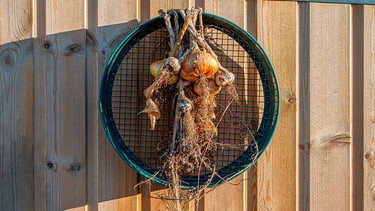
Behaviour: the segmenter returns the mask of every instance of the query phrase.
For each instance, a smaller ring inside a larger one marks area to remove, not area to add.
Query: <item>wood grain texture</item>
[[[35,42],[35,68],[34,80],[35,86],[35,108],[34,130],[36,143],[35,154],[35,174],[38,179],[36,183],[36,199],[35,210],[61,210],[70,208],[81,207],[86,204],[86,132],[85,91],[85,61],[85,39],[86,35],[83,23],[84,1],[61,1],[45,2],[38,1],[39,8],[37,17],[38,23],[38,37]],[[76,11],[72,17],[81,18],[80,22],[70,20],[72,11]]]
[[[134,195],[121,198],[117,199],[109,200],[101,202],[99,202],[98,207],[99,210],[104,210],[104,211],[108,210],[112,211],[113,210],[127,210],[125,211],[132,210],[141,210],[142,204],[140,203],[141,201],[140,197],[142,196],[139,193],[138,195]]]
[[[86,19],[85,14],[86,9],[85,6],[85,0],[66,0],[62,1],[47,1],[46,4],[46,20],[45,18],[46,35],[62,33],[63,32],[69,32],[75,30],[81,30],[85,28],[85,23]]]
[[[97,38],[98,26],[98,1],[87,1],[86,7],[88,12],[84,18],[87,18],[86,45],[86,72],[85,70],[86,78],[86,119],[86,136],[87,168],[87,206],[88,210],[93,211],[99,210],[99,156],[99,141],[105,136],[101,124],[99,114],[99,107],[98,102],[99,100],[100,72],[98,68],[98,42]]]
[[[245,27],[245,22],[247,14],[245,13],[246,9],[246,5],[244,1],[237,0],[229,1],[213,1],[205,0],[201,7],[202,7],[205,12],[214,14],[225,18],[228,19],[233,22],[242,27]]]
[[[363,210],[375,210],[375,56],[375,6],[364,6],[364,39],[363,43],[364,48],[363,55],[364,55],[363,62],[364,77],[363,86],[364,91],[363,114],[363,157],[363,195],[364,199],[363,204]]]
[[[226,184],[221,185],[212,191],[210,190],[206,193],[201,201],[200,210],[208,211],[211,210],[243,210],[247,207],[248,203],[247,199],[247,182],[243,183],[243,180],[245,175],[241,175],[230,182]],[[245,27],[246,13],[245,15],[246,2],[237,0],[233,1],[209,1],[205,0],[204,2],[199,2],[198,6],[202,7],[204,12],[210,13],[221,16],[229,20],[242,27]]]
[[[31,26],[33,8],[31,3],[27,1],[0,1],[1,6],[0,11],[0,210],[32,210],[34,205],[33,196],[34,185],[33,166],[33,69],[33,55],[32,24]]]
[[[46,160],[46,135],[47,137],[46,126],[47,122],[45,117],[46,109],[46,78],[45,69],[43,66],[46,62],[46,58],[45,53],[49,51],[43,51],[43,48],[47,50],[50,43],[46,42],[46,29],[45,25],[46,13],[46,6],[44,1],[35,1],[35,12],[34,16],[36,20],[34,27],[36,31],[36,37],[34,41],[34,55],[40,55],[34,58],[34,134],[34,173],[34,196],[35,194],[34,203],[34,209],[43,211],[47,210],[47,203]]]
[[[148,196],[167,192],[161,185],[132,189],[142,178],[121,159],[110,144],[104,132],[99,115],[98,100],[100,82],[105,65],[113,50],[126,35],[141,23],[157,16],[158,9],[187,8],[197,4],[207,12],[222,16],[243,27],[255,36],[269,55],[278,76],[281,94],[281,111],[277,130],[269,148],[258,161],[257,166],[229,184],[225,184],[205,195],[200,204],[199,211],[216,210],[375,210],[375,27],[375,7],[370,5],[350,5],[349,2],[374,4],[368,0],[348,1],[343,4],[331,4],[342,0],[325,0],[332,3],[312,3],[324,0],[296,1],[244,1],[172,0],[164,1],[138,0],[134,1],[102,0],[97,1],[81,0],[30,1],[26,0],[0,0],[0,210],[135,210],[169,210],[163,201]],[[184,210],[194,210],[191,202]]]
[[[280,114],[276,132],[271,142],[270,146],[257,163],[257,196],[258,210],[296,210],[297,202],[296,198],[297,194],[297,179],[296,175],[297,167],[296,139],[297,135],[296,131],[297,127],[296,117],[298,100],[297,98],[298,94],[296,89],[297,83],[297,35],[298,31],[297,18],[297,14],[298,8],[296,2],[258,1],[257,10],[257,37],[260,43],[268,54],[273,65],[278,78],[280,89]]]
[[[153,183],[149,188],[147,184],[140,186],[139,190],[142,195],[142,210],[145,211],[170,210],[170,208],[176,205],[172,202],[167,203],[164,201],[157,198],[161,195],[167,195],[168,190],[164,186],[157,184]],[[172,9],[186,9],[192,6],[189,0],[166,1],[160,0],[156,1],[146,0],[140,0],[141,13],[140,18],[141,22],[146,21],[159,15],[158,12],[161,8],[165,11]],[[190,210],[189,204],[188,204],[181,209],[185,210]],[[143,178],[145,177],[140,176],[138,181],[141,182],[147,179]]]
[[[43,169],[46,173],[47,202],[50,202],[47,207],[48,210],[56,210],[75,207],[86,204],[86,157],[85,149],[86,145],[85,128],[85,85],[84,80],[85,74],[84,70],[86,65],[80,61],[85,59],[84,49],[85,43],[85,32],[82,30],[63,34],[47,36],[46,39],[51,43],[52,51],[45,56],[43,83],[38,85],[43,86],[46,91],[44,96],[40,96],[43,100],[45,104],[45,111],[39,115],[43,115],[45,120],[44,126],[38,133],[46,133],[45,140],[37,140],[44,142],[44,146],[46,151],[44,164],[47,168]]]
[[[33,36],[33,27],[32,23],[33,19],[33,5],[31,1],[25,0],[13,1],[1,0],[0,2],[1,6],[0,11],[0,45],[11,42],[15,42],[34,37]]]
[[[98,26],[96,31],[89,30],[92,36],[95,44],[92,64],[93,68],[97,67],[97,69],[88,70],[88,77],[93,78],[91,86],[93,90],[89,93],[93,101],[90,109],[95,113],[90,113],[90,118],[94,118],[97,122],[99,115],[97,106],[100,82],[106,63],[113,51],[124,37],[138,25],[138,1],[110,1],[102,0],[97,2],[97,20]],[[93,132],[92,136],[97,138],[97,143],[95,143],[98,147],[98,168],[97,178],[98,186],[98,199],[99,205],[98,210],[117,210],[122,208],[128,203],[128,210],[138,210],[140,197],[135,197],[139,192],[133,188],[138,182],[137,173],[126,164],[119,156],[110,143],[104,131],[100,121]]]
[[[193,0],[176,0],[172,1],[156,0],[140,0],[141,12],[141,22],[143,22],[155,17],[159,15],[158,12],[161,8],[165,11],[169,10],[170,9],[185,9],[189,8],[195,4],[191,2]]]
[[[308,136],[308,140],[303,140],[302,147],[308,149],[308,165],[304,168],[308,168],[309,179],[304,179],[304,186],[308,186],[308,191],[305,198],[303,199],[304,207],[311,210],[346,210],[350,209],[350,171],[351,161],[350,100],[350,76],[351,72],[350,61],[351,57],[350,46],[346,44],[350,42],[350,5],[321,4],[311,3],[309,6],[309,46],[308,61],[301,71],[305,74],[309,74],[308,78],[310,79],[308,90],[309,106],[309,110],[303,112],[309,112],[309,118],[304,119]]]

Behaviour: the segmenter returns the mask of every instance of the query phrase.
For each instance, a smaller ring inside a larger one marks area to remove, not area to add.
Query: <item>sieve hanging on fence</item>
[[[214,123],[217,128],[217,134],[214,138],[215,148],[209,156],[215,166],[215,170],[201,166],[185,172],[180,175],[182,189],[192,189],[208,183],[207,187],[213,187],[230,180],[241,174],[254,164],[269,144],[274,133],[278,118],[279,108],[279,90],[276,76],[271,63],[265,52],[257,41],[247,32],[237,25],[221,17],[203,12],[204,39],[215,53],[222,66],[231,71],[236,76],[232,86],[235,87],[238,98],[234,100],[231,92],[223,88],[215,97],[216,102]],[[165,165],[165,158],[170,153],[168,149],[174,136],[176,99],[179,90],[177,85],[163,85],[154,96],[161,113],[154,130],[150,130],[149,117],[138,113],[145,107],[146,99],[143,94],[145,89],[156,79],[149,73],[150,63],[168,58],[168,54],[171,50],[169,34],[163,16],[159,16],[142,24],[133,31],[117,46],[106,65],[101,82],[99,102],[102,121],[104,129],[113,147],[122,159],[140,174],[160,184],[167,185],[169,177],[162,171]],[[180,14],[171,16],[173,30],[175,31],[182,27],[183,18]],[[190,33],[186,33],[181,42],[181,52],[189,48]],[[188,87],[185,93],[189,93]]]

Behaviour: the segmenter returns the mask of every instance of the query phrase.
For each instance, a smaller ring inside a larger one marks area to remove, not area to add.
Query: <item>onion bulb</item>
[[[150,71],[152,75],[156,78],[160,73],[163,68],[165,61],[163,60],[159,60],[154,62],[150,65]],[[178,75],[174,74],[171,73],[169,77],[161,83],[166,84],[173,84],[177,82],[178,80]]]
[[[210,94],[211,99],[214,95],[215,95],[220,92],[221,88],[221,86],[218,86],[213,78],[208,78],[207,81],[208,91]],[[194,92],[198,95],[203,95],[203,89],[202,85],[203,85],[200,81],[196,81],[194,84],[193,89],[194,87]]]
[[[198,78],[202,76],[208,78],[209,78],[213,77],[216,72],[217,72],[219,67],[219,63],[217,59],[209,53],[208,53],[204,51],[196,51],[187,56],[183,62],[182,63],[181,69],[180,73],[181,77],[188,81],[194,81],[198,80]]]

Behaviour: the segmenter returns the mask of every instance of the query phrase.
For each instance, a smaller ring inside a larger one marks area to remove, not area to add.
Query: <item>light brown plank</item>
[[[310,210],[348,210],[350,206],[350,145],[351,141],[350,136],[350,77],[350,5],[345,5],[311,4],[311,37],[310,84],[310,142],[311,146],[310,153],[310,193],[311,199]]]
[[[86,159],[85,94],[85,62],[85,46],[84,15],[84,1],[49,1],[45,2],[37,1],[37,36],[34,53],[38,55],[35,59],[35,108],[35,125],[34,129],[36,142],[34,151],[35,159],[36,188],[35,195],[36,210],[60,210],[85,206],[86,202]]]
[[[294,2],[258,1],[257,10],[257,37],[260,43],[268,54],[276,72],[278,79],[280,90],[280,114],[278,123],[275,134],[268,149],[260,159],[257,164],[257,198],[258,210],[296,210],[297,203],[296,199],[297,193],[297,161],[296,144],[297,130],[296,114],[298,103],[296,85],[297,87],[297,41],[298,25],[297,21],[298,5]]]
[[[126,164],[119,156],[110,143],[104,132],[102,123],[99,117],[99,111],[97,106],[101,77],[107,61],[121,40],[132,30],[138,25],[138,1],[113,1],[101,0],[96,3],[91,2],[96,9],[89,12],[94,12],[93,16],[89,16],[89,23],[92,22],[92,26],[89,26],[89,32],[94,44],[91,48],[91,52],[89,56],[92,58],[91,63],[92,68],[88,69],[87,76],[93,80],[87,84],[92,88],[88,93],[91,99],[87,102],[91,102],[88,108],[94,113],[90,113],[89,118],[98,123],[88,130],[92,137],[96,138],[92,143],[93,156],[97,153],[98,158],[97,171],[92,175],[98,179],[92,178],[91,179],[98,182],[97,192],[98,207],[93,206],[93,210],[117,210],[126,207],[126,210],[140,210],[140,197],[136,197],[139,192],[133,188],[138,182],[138,178],[137,173]],[[95,29],[95,21],[99,25]]]
[[[200,210],[244,210],[248,206],[247,195],[248,182],[242,182],[247,177],[247,173],[236,178],[232,181],[226,184],[221,185],[213,190],[207,190],[204,196],[200,202]],[[236,24],[242,27],[247,27],[245,10],[247,5],[244,1],[201,1],[197,2],[197,6],[202,7],[203,11],[209,13],[221,16],[232,21]]]
[[[32,19],[33,5],[28,1],[4,1],[0,1],[1,6],[0,11],[0,176],[0,210],[27,210],[34,206],[33,197],[34,184],[33,169],[33,73],[33,60]]]
[[[363,62],[364,77],[363,85],[364,89],[363,132],[363,150],[364,154],[363,173],[363,195],[364,199],[363,204],[363,210],[375,210],[375,139],[375,56],[374,58],[375,50],[375,6],[364,6],[364,43]]]
[[[242,27],[245,27],[246,23],[245,22],[246,18],[244,17],[246,16],[245,11],[246,5],[244,1],[235,0],[233,1],[211,1],[205,0],[203,5],[202,6],[202,7],[205,12],[210,13],[221,16],[232,21],[238,25]]]
[[[45,27],[47,35],[54,34],[58,34],[64,32],[68,32],[85,28],[85,8],[86,6],[84,0],[74,1],[76,0],[67,0],[63,1],[46,1],[46,14]]]
[[[161,8],[165,11],[169,10],[170,9],[186,9],[191,7],[193,3],[189,1],[193,1],[191,0],[167,0],[169,1],[161,0],[140,0],[141,8],[141,22],[143,22],[155,17],[159,15],[158,12]]]
[[[0,2],[2,6],[0,10],[0,45],[2,45],[13,41],[15,42],[25,40],[33,37],[33,24],[32,20],[33,16],[33,4],[29,1],[26,0],[14,1],[1,0]]]
[[[301,15],[307,15],[303,21],[308,21],[308,28],[304,28],[300,39],[309,43],[303,46],[309,49],[301,49],[301,56],[304,60],[300,70],[304,79],[308,79],[308,84],[302,84],[302,95],[303,99],[301,107],[306,106],[308,114],[302,114],[302,126],[301,151],[303,162],[301,160],[301,189],[303,193],[301,197],[301,208],[312,210],[350,210],[351,157],[350,102],[350,83],[351,66],[350,28],[350,5],[320,4],[313,3],[302,5],[306,8],[300,11],[307,12]],[[304,37],[307,33],[308,40]]]
[[[125,211],[132,210],[141,210],[141,198],[140,200],[141,195],[139,194],[137,195],[133,195],[117,199],[109,200],[101,202],[99,202],[99,210],[127,210]]]
[[[165,196],[169,194],[167,188],[161,185],[153,183],[151,188],[146,185],[142,185],[139,190],[142,194],[142,210],[146,211],[150,210],[154,211],[159,210],[169,210],[171,206],[175,206],[173,201],[166,202],[158,198],[162,195]],[[141,0],[140,3],[141,8],[141,12],[140,16],[141,22],[144,22],[159,15],[158,12],[161,8],[165,11],[172,9],[184,9],[188,8],[192,6],[190,0],[166,1],[160,0],[156,1],[146,0]],[[189,210],[189,205],[181,207],[184,210]],[[139,182],[143,181],[146,179],[143,177],[139,177]]]

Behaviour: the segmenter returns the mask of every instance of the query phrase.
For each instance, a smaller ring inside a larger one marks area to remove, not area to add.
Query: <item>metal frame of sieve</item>
[[[268,57],[258,42],[247,32],[237,25],[221,17],[203,12],[203,21],[205,28],[205,39],[218,56],[219,60],[224,67],[234,73],[236,77],[234,84],[238,91],[239,98],[238,102],[232,102],[227,108],[227,104],[231,101],[230,95],[224,90],[217,96],[216,122],[219,133],[217,139],[218,147],[215,156],[217,167],[215,175],[203,169],[181,176],[181,188],[186,189],[194,188],[210,180],[209,187],[213,187],[236,177],[252,166],[266,149],[270,142],[277,124],[279,109],[279,91],[276,74]],[[154,80],[149,71],[149,66],[152,62],[165,58],[170,50],[168,43],[169,39],[163,18],[159,16],[142,24],[129,34],[115,49],[108,61],[103,74],[100,90],[99,105],[103,126],[109,140],[115,150],[125,162],[143,176],[166,186],[167,178],[160,170],[161,166],[160,155],[160,142],[170,139],[173,125],[173,99],[177,90],[171,85],[165,85],[157,95],[162,117],[158,120],[155,131],[149,131],[149,121],[147,115],[137,115],[144,108],[145,100],[142,92]]]

